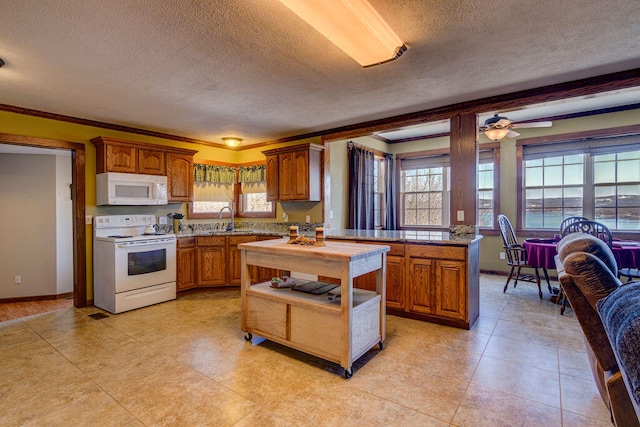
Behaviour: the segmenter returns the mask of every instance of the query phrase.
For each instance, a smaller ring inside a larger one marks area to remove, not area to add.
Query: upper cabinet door
[[[135,173],[137,172],[137,149],[133,147],[107,144],[106,147],[106,172],[112,172]]]
[[[280,200],[279,197],[279,163],[278,155],[273,155],[269,156],[266,156],[266,177],[267,197],[267,201],[271,202]]]
[[[287,201],[295,200],[295,195],[294,188],[295,184],[293,181],[295,174],[294,158],[293,153],[279,154],[279,186],[280,200]]]
[[[168,192],[168,202],[186,202],[193,201],[193,156],[169,153],[167,156],[167,170]]]
[[[267,196],[269,201],[322,201],[322,159],[323,147],[315,144],[302,144],[272,150],[264,151],[267,167]]]
[[[138,151],[138,173],[156,175],[166,175],[166,161],[165,152],[161,151],[140,149]]]

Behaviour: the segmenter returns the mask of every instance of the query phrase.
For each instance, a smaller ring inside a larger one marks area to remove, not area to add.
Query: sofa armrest
[[[633,284],[621,286],[604,299],[598,301],[597,306],[606,333],[609,340],[636,413],[636,415],[640,420],[640,281]]]

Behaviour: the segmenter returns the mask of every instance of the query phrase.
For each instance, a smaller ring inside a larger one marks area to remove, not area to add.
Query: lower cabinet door
[[[462,262],[439,260],[436,265],[436,289],[435,314],[439,316],[459,320],[465,320],[466,307],[465,304],[467,298],[465,290],[466,286],[465,274],[466,270],[466,264]]]
[[[410,284],[408,305],[407,309],[413,312],[425,314],[431,314],[435,311],[434,306],[435,302],[434,291],[434,283],[435,275],[433,270],[435,261],[427,259],[414,258],[410,260]]]
[[[203,247],[197,249],[197,285],[201,286],[224,285],[226,280],[225,275],[225,247]]]

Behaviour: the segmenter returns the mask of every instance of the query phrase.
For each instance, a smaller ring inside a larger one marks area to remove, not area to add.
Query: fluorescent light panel
[[[279,0],[286,6],[364,67],[370,66],[396,59],[406,50],[406,46],[370,4],[365,0]]]

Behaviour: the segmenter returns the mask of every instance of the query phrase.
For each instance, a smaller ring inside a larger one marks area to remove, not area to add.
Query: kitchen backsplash
[[[284,233],[288,233],[290,226],[298,226],[299,234],[308,234],[315,237],[315,229],[318,227],[324,227],[323,223],[306,223],[284,222],[251,222],[244,221],[235,223],[235,230],[254,230],[271,231]],[[223,231],[232,224],[229,222],[202,223],[195,223],[191,222],[182,224],[182,233],[204,233],[212,231]],[[171,224],[164,224],[159,226],[159,231],[169,233],[173,232],[173,228]]]

